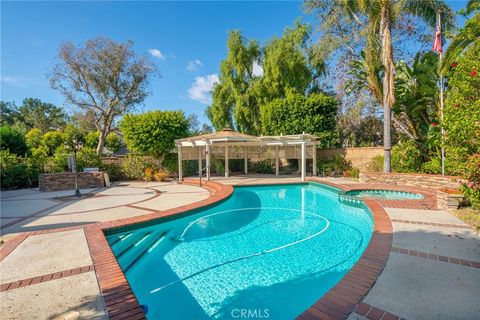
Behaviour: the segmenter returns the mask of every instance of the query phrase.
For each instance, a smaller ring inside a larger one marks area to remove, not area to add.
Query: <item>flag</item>
[[[442,39],[441,32],[440,15],[437,15],[437,18],[435,31],[434,40],[432,48],[432,51],[434,51],[441,55],[442,51]]]

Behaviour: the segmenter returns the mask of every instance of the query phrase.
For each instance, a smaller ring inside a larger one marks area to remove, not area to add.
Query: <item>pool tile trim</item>
[[[403,319],[398,316],[393,314],[374,306],[364,302],[360,302],[355,308],[354,312],[368,319],[373,320],[398,320]]]
[[[374,219],[374,229],[369,244],[358,261],[342,279],[320,299],[298,317],[298,319],[345,319],[354,311],[356,307],[368,293],[375,283],[377,278],[383,270],[385,266],[389,256],[392,244],[393,234],[392,224],[388,215],[379,201],[371,198],[364,198],[363,201],[371,211]],[[339,185],[331,183],[326,183],[332,186],[340,189],[343,191],[353,190],[350,186]],[[324,182],[313,178],[308,180],[322,183]]]
[[[29,236],[33,235],[60,232],[84,228],[100,289],[105,303],[105,308],[109,319],[145,319],[145,316],[105,237],[105,232],[114,232],[137,225],[188,213],[190,211],[220,202],[230,197],[233,192],[233,186],[211,181],[204,181],[201,186],[210,192],[210,196],[206,199],[190,204],[162,211],[153,211],[144,215],[116,220],[63,228],[36,231],[21,234],[9,240],[0,250],[0,261],[9,254]],[[392,226],[390,220],[383,207],[381,201],[369,198],[363,198],[364,202],[371,211],[374,219],[374,231],[368,246],[362,256],[344,278],[311,307],[299,316],[299,319],[345,319],[353,311],[370,289],[383,269],[389,256],[392,240]],[[361,189],[370,188],[372,184],[362,184],[361,186],[343,185],[328,182],[313,178],[303,183],[314,182],[327,185],[344,191],[355,190],[356,186]],[[190,185],[199,186],[198,179],[186,179],[181,183]],[[302,182],[288,183],[274,183],[277,184],[302,184]],[[389,189],[383,186],[378,188]],[[392,191],[400,188],[391,188]]]

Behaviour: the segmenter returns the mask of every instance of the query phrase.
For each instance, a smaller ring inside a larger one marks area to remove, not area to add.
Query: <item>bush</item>
[[[45,133],[43,137],[43,142],[44,146],[47,150],[49,156],[53,156],[55,152],[58,147],[63,146],[64,142],[64,137],[61,131],[50,131],[46,133]]]
[[[11,153],[15,154],[19,156],[24,156],[28,151],[26,143],[23,134],[17,131],[11,127],[7,125],[0,127],[0,150],[7,150]]]
[[[100,166],[100,170],[107,172],[110,180],[113,181],[117,181],[124,180],[125,176],[123,168],[115,164],[103,164],[103,162]]]
[[[371,158],[371,159],[367,165],[367,170],[371,172],[383,172],[384,162],[384,156],[379,154]]]
[[[178,175],[178,155],[175,153],[169,153],[164,159],[162,163],[162,165],[163,169],[167,171],[170,175],[174,174]],[[184,160],[183,163],[183,175],[186,176],[194,176],[198,175],[198,161],[194,160]]]
[[[99,155],[97,155],[95,150],[90,148],[84,148],[77,152],[76,162],[77,160],[77,169],[80,173],[84,168],[89,167],[98,167],[98,169],[101,165],[101,159]]]
[[[126,179],[138,180],[142,180],[144,177],[145,169],[150,168],[155,168],[153,161],[149,160],[142,156],[131,154],[129,154],[126,158],[124,162],[123,169],[124,174]]]
[[[316,93],[310,94],[307,98],[304,94],[288,92],[285,98],[272,100],[271,102],[262,106],[260,112],[263,133],[267,135],[296,134],[303,132],[316,135],[320,138],[321,147],[330,147],[338,142],[338,133],[336,130],[337,101],[334,97],[326,95],[322,93]]]
[[[25,136],[26,144],[30,150],[38,148],[43,144],[43,134],[41,130],[37,128],[32,128]]]
[[[465,165],[465,174],[464,176],[469,182],[461,188],[464,194],[468,199],[472,205],[473,209],[480,209],[480,154],[476,154],[471,156],[468,160]]]
[[[105,140],[105,147],[113,153],[117,153],[121,146],[121,141],[116,132],[110,132],[107,136]],[[98,145],[100,133],[99,131],[90,131],[85,137],[85,145],[88,147],[96,150],[96,149]]]
[[[260,160],[255,162],[250,162],[248,163],[249,171],[251,172],[263,174],[272,174],[275,172],[273,160],[265,159],[264,160]]]
[[[36,186],[38,182],[39,166],[35,159],[23,159],[12,153],[7,150],[0,150],[0,178],[2,188],[15,188],[32,187]]]
[[[351,168],[346,170],[343,174],[344,177],[359,178],[360,169],[353,167]]]
[[[319,173],[321,174],[323,173],[328,175],[335,174],[342,174],[346,171],[352,168],[351,161],[347,160],[344,155],[335,155],[330,157],[324,157],[317,160],[317,168]]]
[[[406,140],[401,142],[393,147],[391,153],[391,163],[392,171],[401,173],[416,172],[421,172],[423,164],[423,159],[419,148],[416,143],[410,140]]]

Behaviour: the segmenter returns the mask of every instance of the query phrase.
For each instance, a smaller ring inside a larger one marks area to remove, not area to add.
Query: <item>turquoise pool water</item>
[[[365,197],[379,198],[383,199],[396,200],[423,199],[424,197],[423,195],[415,193],[399,191],[387,190],[379,190],[367,189],[365,190],[354,190],[346,192],[346,195],[354,196],[362,198]]]
[[[254,318],[291,319],[299,315],[323,295],[343,277],[359,258],[368,244],[373,228],[371,214],[362,203],[354,206],[342,204],[338,201],[338,190],[315,183],[309,184],[242,187],[235,188],[233,195],[222,203],[199,210],[191,215],[106,236],[140,304],[148,306],[147,319],[225,319]]]

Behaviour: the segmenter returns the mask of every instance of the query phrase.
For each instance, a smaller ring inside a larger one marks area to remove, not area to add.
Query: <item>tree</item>
[[[317,94],[312,94],[307,97],[299,93],[287,93],[287,97],[283,99],[276,99],[265,105],[261,108],[262,131],[267,135],[294,134],[298,134],[304,132],[318,136],[322,147],[330,147],[337,142],[336,127],[337,102],[335,98],[321,93]]]
[[[49,131],[43,135],[43,142],[49,156],[53,156],[57,148],[61,147],[62,145],[62,148],[65,141],[65,139],[63,133],[59,131]]]
[[[128,114],[123,117],[119,125],[120,130],[130,151],[153,156],[158,160],[160,165],[163,161],[164,157],[175,147],[174,140],[188,136],[188,121],[182,111],[154,111],[136,115],[132,114]]]
[[[27,98],[23,100],[22,104],[19,108],[19,112],[18,121],[23,122],[26,126],[27,129],[37,128],[43,133],[44,133],[50,130],[62,130],[66,125],[66,121],[67,117],[63,109],[52,104],[43,102],[39,99],[33,98]]]
[[[121,147],[121,140],[116,132],[112,131],[107,135],[105,143],[105,147],[110,151],[113,153],[115,153],[119,151]],[[85,144],[88,148],[95,149],[98,144],[100,133],[99,131],[89,131],[85,137]],[[102,154],[105,150],[105,148],[102,152]]]
[[[187,118],[188,123],[189,121],[189,133],[191,136],[203,134],[212,132],[213,128],[207,124],[205,123],[201,124],[196,114],[192,113]]]
[[[367,0],[352,1],[346,0],[337,0],[334,4],[342,9],[342,14],[349,16],[351,21],[357,22],[370,35],[378,35],[378,39],[372,39],[367,42],[368,54],[375,49],[375,45],[379,45],[380,50],[375,50],[380,54],[380,58],[382,69],[382,86],[376,85],[374,89],[378,92],[382,92],[382,103],[384,114],[384,148],[385,152],[384,159],[384,172],[390,172],[391,128],[391,110],[395,102],[395,88],[394,84],[395,70],[393,55],[392,30],[402,15],[410,15],[420,17],[428,24],[433,27],[435,23],[437,13],[441,13],[443,22],[445,29],[451,29],[453,25],[453,14],[450,8],[446,5],[445,1],[439,0],[427,0],[423,1],[407,0],[393,1],[395,0],[379,0],[374,2]],[[374,63],[377,59],[367,59],[365,60],[368,62]],[[364,39],[369,39],[367,35]],[[373,67],[369,63],[368,66]]]
[[[8,125],[11,126],[13,125],[18,117],[19,113],[18,114],[18,109],[14,102],[12,102],[0,101],[0,126]]]
[[[9,152],[22,157],[26,155],[28,149],[25,140],[24,135],[11,127],[7,125],[3,125],[5,126],[0,127],[0,150],[8,150]]]
[[[43,143],[43,134],[41,130],[37,128],[32,128],[25,136],[25,138],[27,146],[32,150],[33,149],[39,148]]]
[[[228,126],[234,128],[241,132],[257,135],[263,133],[260,118],[260,107],[277,98],[284,98],[288,92],[295,92],[303,94],[320,91],[317,82],[323,70],[323,65],[318,59],[314,60],[311,56],[307,46],[310,30],[308,26],[297,21],[293,28],[286,28],[282,36],[271,38],[263,48],[254,40],[247,41],[238,31],[231,32],[227,41],[228,52],[225,60],[221,62],[220,82],[214,87],[212,95],[213,103],[207,110],[207,114],[216,130]]]
[[[261,50],[259,44],[254,40],[247,41],[238,30],[230,31],[227,41],[227,57],[221,62],[220,69],[219,83],[214,88],[212,94],[213,101],[211,106],[208,107],[207,114],[217,130],[223,127],[233,127],[242,132],[256,134],[260,132],[259,113],[259,88],[257,84],[259,81],[258,77],[254,74],[254,64],[260,60],[261,56]]]
[[[55,64],[50,75],[50,82],[52,87],[60,91],[64,96],[67,102],[76,106],[86,112],[93,112],[95,116],[95,126],[101,132],[96,150],[98,155],[102,151],[107,135],[112,131],[112,124],[117,117],[127,112],[137,105],[143,102],[148,94],[147,89],[151,75],[156,71],[154,65],[145,58],[136,56],[132,48],[134,42],[119,43],[107,38],[98,38],[86,41],[84,47],[77,47],[70,42],[66,42],[60,47],[57,64]]]

